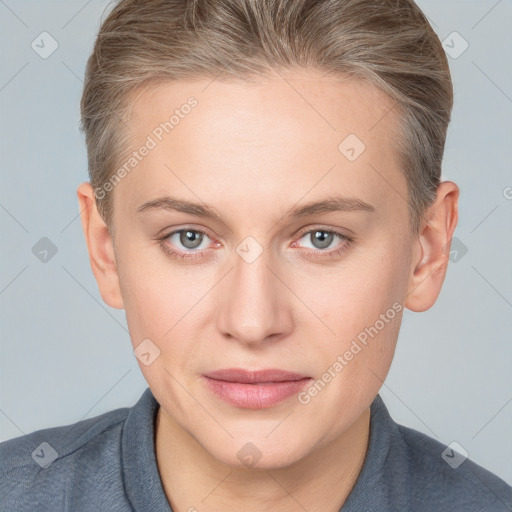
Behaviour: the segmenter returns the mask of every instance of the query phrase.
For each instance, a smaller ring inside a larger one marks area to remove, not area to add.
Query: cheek
[[[141,341],[149,338],[160,350],[159,362],[167,368],[182,371],[193,362],[194,358],[190,356],[190,346],[196,346],[200,339],[204,321],[208,314],[206,308],[213,283],[217,280],[214,268],[194,271],[193,267],[176,265],[170,262],[153,247],[150,252],[144,248],[138,251],[133,250],[128,258],[120,259],[119,271],[128,326],[133,347],[136,348]]]
[[[322,354],[323,365],[327,368],[341,355],[348,351],[353,353],[347,353],[352,370],[370,366],[380,373],[391,363],[402,316],[404,297],[407,284],[409,264],[405,242],[395,242],[391,238],[378,241],[373,247],[362,250],[337,268],[327,274],[308,277],[301,287],[302,296],[321,321],[316,322],[317,330],[317,348]]]
[[[165,273],[165,266],[155,264],[154,257],[150,258],[146,251],[126,248],[127,252],[123,252],[118,261],[118,271],[129,330],[134,346],[146,338],[161,340],[165,339],[165,335],[173,326],[179,316],[183,315],[183,305],[182,305],[184,294],[181,288],[183,285],[169,273]]]
[[[348,412],[346,417],[335,414],[331,417],[332,423],[331,428],[336,432],[352,417],[356,418],[371,401],[380,388],[391,366],[403,312],[403,307],[399,290],[391,270],[389,275],[383,276],[378,273],[367,273],[366,277],[372,283],[364,283],[357,279],[345,279],[330,283],[337,290],[318,302],[319,315],[335,334],[327,331],[326,335],[315,337],[316,378],[320,381],[315,384],[315,389],[307,390],[303,399],[313,406],[311,410],[318,412],[319,408],[328,411],[337,411],[341,408]]]
[[[334,337],[341,335],[354,335],[363,328],[371,325],[396,302],[401,302],[407,281],[407,275],[404,271],[404,266],[395,262],[382,266],[380,258],[376,258],[370,264],[366,265],[357,263],[349,268],[341,268],[337,271],[316,279],[314,283],[309,279],[303,284],[301,293],[312,309],[320,318],[329,329]]]

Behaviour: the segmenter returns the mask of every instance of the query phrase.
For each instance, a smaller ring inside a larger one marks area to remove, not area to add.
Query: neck
[[[184,430],[159,406],[156,423],[156,458],[165,494],[174,512],[185,512],[196,509],[201,511],[242,510],[249,512],[261,510],[287,512],[298,511],[321,512],[338,512],[350,493],[363,466],[369,440],[370,408],[366,409],[363,413],[346,431],[333,441],[311,452],[307,456],[288,466],[277,468],[235,468],[221,462],[208,453],[189,433]]]

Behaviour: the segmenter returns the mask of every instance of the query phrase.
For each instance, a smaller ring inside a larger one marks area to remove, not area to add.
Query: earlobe
[[[425,311],[432,307],[438,297],[445,278],[449,260],[449,255],[451,242],[458,218],[458,205],[459,189],[455,183],[447,181],[439,184],[435,203],[425,212],[424,221],[416,242],[416,248],[411,267],[411,271],[405,305],[408,309],[418,312]]]
[[[91,268],[96,279],[101,296],[105,303],[114,308],[123,309],[124,305],[121,292],[112,238],[104,221],[98,211],[92,186],[87,181],[80,184],[77,190],[82,226],[88,249]]]

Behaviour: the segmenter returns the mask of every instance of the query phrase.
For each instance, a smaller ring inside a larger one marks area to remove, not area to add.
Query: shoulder
[[[75,478],[76,473],[81,472],[80,479],[95,480],[116,479],[116,466],[121,465],[119,461],[122,429],[130,408],[119,408],[95,417],[68,425],[43,429],[0,443],[0,459],[2,463],[0,469],[0,501],[2,510],[34,510],[38,506],[50,504],[56,508],[56,503],[62,503],[63,495]]]
[[[55,467],[64,465],[77,456],[83,449],[89,449],[99,442],[104,441],[115,435],[115,429],[119,430],[127,416],[129,408],[120,408],[95,417],[68,425],[43,429],[18,437],[0,443],[0,456],[2,460],[2,465],[0,469],[0,474],[2,478],[8,473],[23,468],[36,472],[42,469],[46,469],[55,463]]]
[[[463,447],[454,443],[445,444],[425,434],[396,422],[391,416],[379,393],[371,404],[370,433],[366,459],[356,484],[343,509],[349,512],[362,510],[432,512],[465,512],[469,511],[490,512],[512,512],[512,487],[496,475],[471,460]]]
[[[455,443],[446,445],[418,431],[396,423],[396,429],[389,457],[398,459],[395,462],[403,465],[409,476],[411,501],[416,504],[419,510],[431,510],[434,504],[437,510],[463,511],[467,510],[496,511],[512,511],[512,487],[496,475],[471,460],[463,447]]]

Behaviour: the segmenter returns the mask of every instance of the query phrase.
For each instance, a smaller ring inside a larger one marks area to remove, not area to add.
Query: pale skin
[[[97,210],[91,185],[83,182],[77,190],[90,261],[103,300],[113,308],[125,308],[133,348],[148,337],[161,352],[149,366],[138,363],[160,406],[156,424],[156,459],[166,495],[175,512],[240,510],[249,511],[338,511],[353,488],[364,462],[369,434],[370,406],[390,369],[403,312],[396,315],[307,405],[293,397],[271,407],[252,410],[230,405],[206,389],[200,376],[207,371],[235,367],[252,369],[278,368],[320,378],[365,327],[372,326],[395,302],[413,311],[425,311],[435,303],[445,277],[451,240],[457,223],[459,189],[454,182],[441,182],[435,202],[424,214],[419,233],[412,232],[408,214],[407,185],[390,142],[396,120],[390,98],[368,84],[323,78],[314,72],[298,71],[254,84],[202,79],[161,84],[135,98],[131,115],[133,151],[143,145],[148,135],[193,95],[199,104],[114,188],[113,239]],[[339,196],[356,198],[372,206],[373,210],[321,211],[298,217],[287,215],[292,209]],[[136,212],[143,203],[164,196],[210,206],[222,220],[162,208]],[[349,161],[337,148],[348,134],[355,134],[367,147],[355,161]],[[247,236],[253,236],[263,252],[248,264],[235,250]],[[247,467],[237,454],[250,441],[261,454],[255,466]],[[180,241],[179,229],[206,231],[198,249]],[[156,236],[168,234],[165,243],[179,253],[204,252],[196,258],[177,259],[164,251]],[[313,235],[318,230],[335,233],[329,246],[319,246]],[[354,238],[349,245],[342,235]]]

